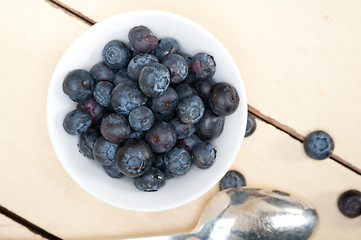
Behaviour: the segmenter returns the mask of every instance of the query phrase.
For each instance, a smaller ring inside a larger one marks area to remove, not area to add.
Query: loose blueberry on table
[[[223,190],[229,188],[233,188],[237,187],[246,186],[246,181],[243,175],[239,172],[235,170],[229,170],[221,180],[220,183],[220,190]]]
[[[351,190],[343,192],[339,197],[337,203],[339,209],[341,213],[347,217],[352,218],[353,218],[357,217],[361,215],[361,192],[357,190]]]
[[[129,30],[128,39],[130,44],[114,39],[105,44],[102,50],[102,60],[93,65],[88,71],[84,69],[75,69],[65,76],[62,87],[65,94],[77,104],[77,108],[66,115],[63,122],[63,126],[66,132],[72,135],[79,135],[78,150],[86,157],[97,161],[110,178],[132,178],[136,188],[145,192],[159,191],[165,184],[167,179],[178,178],[188,173],[193,165],[204,170],[213,166],[216,160],[216,150],[210,141],[220,136],[227,116],[235,112],[239,104],[239,97],[237,91],[231,84],[224,82],[217,83],[213,77],[216,70],[216,64],[213,56],[203,52],[192,55],[182,52],[178,40],[171,38],[163,38],[159,40],[150,29],[144,26],[137,26]],[[239,184],[239,178],[233,176],[233,181]],[[223,180],[228,187],[232,180]]]
[[[256,123],[255,116],[253,114],[249,113],[248,112],[247,123],[245,135],[245,137],[247,137],[253,134],[256,129]]]
[[[304,149],[307,155],[312,158],[314,159],[321,160],[325,159],[331,156],[334,148],[334,144],[333,140],[330,136],[330,135],[323,131],[319,130],[311,133],[307,136],[306,137],[304,141]]]

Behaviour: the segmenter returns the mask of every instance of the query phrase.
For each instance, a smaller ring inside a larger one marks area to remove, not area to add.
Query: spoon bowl
[[[140,240],[153,240],[157,239],[162,240],[254,240],[259,239],[286,240],[305,240],[309,238],[313,232],[318,222],[318,215],[314,208],[309,204],[291,196],[287,193],[275,190],[266,190],[240,187],[240,188],[225,189],[214,196],[205,207],[197,225],[190,233],[162,236],[142,238],[134,238]]]

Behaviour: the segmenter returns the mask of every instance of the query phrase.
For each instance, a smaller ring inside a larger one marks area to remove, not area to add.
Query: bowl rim
[[[201,31],[222,49],[222,54],[226,54],[226,57],[230,59],[231,67],[236,69],[238,77],[240,89],[236,89],[239,92],[240,100],[238,111],[242,111],[241,127],[241,131],[245,132],[247,120],[247,114],[248,107],[244,83],[240,72],[233,58],[222,42],[209,31],[198,23],[184,16],[172,12],[161,10],[132,10],[113,15],[102,20],[96,23],[80,34],[67,48],[58,61],[54,70],[49,84],[46,102],[46,118],[49,137],[54,151],[58,159],[66,172],[81,188],[94,197],[102,201],[115,207],[133,211],[144,212],[154,212],[170,210],[187,204],[201,197],[212,188],[220,181],[221,177],[215,178],[208,183],[207,186],[202,189],[198,192],[184,197],[181,201],[177,200],[167,206],[157,207],[152,209],[139,207],[118,205],[94,191],[83,183],[73,172],[69,170],[65,163],[62,161],[61,154],[55,143],[56,141],[55,127],[51,122],[51,118],[49,114],[49,110],[52,106],[49,102],[53,88],[56,83],[55,79],[58,74],[60,63],[66,59],[72,49],[72,46],[77,44],[84,36],[90,32],[102,27],[106,23],[120,16],[138,14],[150,14],[163,15],[163,17],[171,17],[183,22],[184,21]],[[244,140],[244,136],[241,136],[238,148],[234,155],[232,157],[232,161],[229,161],[227,168],[228,170],[236,159]]]

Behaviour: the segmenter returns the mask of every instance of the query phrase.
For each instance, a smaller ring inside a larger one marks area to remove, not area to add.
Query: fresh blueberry
[[[175,87],[176,92],[178,93],[179,99],[180,99],[193,95],[197,95],[197,93],[196,91],[190,84],[186,83],[181,83]]]
[[[94,159],[93,152],[94,145],[96,140],[101,136],[100,132],[91,127],[86,131],[80,135],[78,146],[80,154],[81,153],[86,157],[90,159]]]
[[[225,189],[232,188],[240,187],[242,186],[246,186],[246,181],[243,175],[239,172],[235,170],[229,170],[225,175],[220,181],[220,189],[221,191]]]
[[[203,117],[205,109],[204,103],[200,97],[196,95],[192,95],[179,100],[177,107],[177,115],[180,120],[184,123],[189,123],[194,124],[196,123]]]
[[[167,122],[174,118],[176,113],[175,111],[168,111],[166,112],[161,113],[157,112],[154,112],[155,120],[158,121],[165,121]]]
[[[162,60],[163,58],[169,54],[174,54],[178,53],[179,49],[179,45],[178,41],[173,38],[164,38],[160,40],[159,40],[157,48],[155,50],[155,55],[156,55],[158,59]]]
[[[129,136],[130,139],[143,139],[145,135],[146,134],[142,131],[131,131],[130,135]]]
[[[197,79],[203,79],[210,78],[214,75],[216,66],[213,56],[209,55],[206,53],[197,53],[192,59],[191,66],[191,70]]]
[[[116,163],[120,171],[125,175],[129,177],[136,177],[141,175],[148,171],[151,166],[152,162],[154,158],[154,155],[150,148],[143,140],[133,139],[129,139],[125,141],[124,145],[119,147],[116,154]]]
[[[209,95],[212,88],[216,83],[212,78],[208,78],[210,79],[199,79],[194,82],[194,87],[199,97],[201,97],[204,102],[207,103],[208,103]]]
[[[164,64],[156,63],[152,63],[143,68],[140,74],[139,79],[139,86],[142,91],[146,96],[151,97],[155,97],[160,95],[164,93],[168,87],[170,83],[170,74],[168,68],[163,65]]]
[[[132,110],[147,103],[148,99],[142,92],[139,88],[137,83],[133,81],[127,81],[129,82],[124,82],[117,85],[113,90],[111,94],[111,104],[114,110],[117,112],[127,116]]]
[[[247,125],[246,130],[245,137],[247,137],[253,134],[253,133],[256,129],[257,125],[256,124],[255,116],[253,114],[249,113],[248,114],[247,121]]]
[[[163,160],[165,169],[173,176],[181,176],[186,174],[189,170],[192,164],[191,157],[189,153],[186,149],[181,146],[176,146],[171,150],[164,155],[164,159]]]
[[[140,54],[136,56],[129,62],[127,69],[127,73],[128,77],[134,80],[136,80],[138,81],[140,74],[141,70],[146,66],[152,63],[159,63],[159,61],[154,55],[148,54]]]
[[[340,211],[343,215],[350,218],[354,218],[360,216],[361,214],[361,193],[357,190],[350,190],[343,192],[338,198],[337,204]]]
[[[206,108],[205,112],[202,118],[196,125],[198,135],[203,139],[208,140],[214,139],[220,136],[223,131],[224,126],[225,122],[225,117],[215,115],[210,109]]]
[[[131,131],[129,124],[126,118],[122,115],[118,113],[114,113],[109,115],[102,121],[100,130],[104,138],[112,142],[120,142],[125,140],[129,138]]]
[[[100,104],[92,97],[90,98],[84,102],[78,103],[77,106],[78,109],[84,109],[88,111],[91,114],[92,118],[92,124],[95,124],[99,122],[99,121],[103,116],[105,112],[105,108],[100,105]]]
[[[151,98],[150,103],[150,107],[154,113],[157,117],[162,116],[174,116],[174,114],[176,107],[178,103],[178,95],[176,91],[171,87],[168,87],[164,92],[162,95]]]
[[[92,124],[92,117],[90,113],[87,110],[83,109],[75,109],[67,114],[64,119],[63,123],[63,127],[67,133],[73,135],[77,135],[82,133],[86,131]]]
[[[227,116],[232,114],[237,110],[239,103],[239,96],[236,89],[230,84],[225,82],[219,82],[213,86],[209,95],[209,104],[212,110],[216,115],[221,116]]]
[[[146,134],[145,139],[149,145],[155,153],[161,153],[170,151],[174,146],[176,144],[176,140],[177,136],[175,131],[174,129],[169,123],[165,122],[156,122],[152,127]]]
[[[95,88],[93,94],[94,98],[101,106],[106,107],[110,106],[111,98],[111,93],[114,87],[115,86],[111,83],[107,81],[99,81],[95,86]]]
[[[113,83],[115,86],[121,83],[126,82],[131,80],[128,76],[127,68],[123,68],[125,69],[119,69],[115,74],[113,81]]]
[[[188,73],[188,65],[185,59],[181,56],[177,54],[169,54],[162,60],[162,64],[166,66],[169,69],[170,73],[170,80],[171,84],[177,84],[183,81],[186,77]]]
[[[131,111],[128,117],[130,126],[136,131],[145,131],[151,128],[154,122],[154,115],[152,111],[148,108],[144,106],[141,106],[136,108]]]
[[[140,176],[134,178],[134,183],[137,189],[147,192],[153,192],[157,191],[162,188],[165,184],[166,180],[166,178],[163,172],[157,168],[151,167],[147,172]]]
[[[304,149],[307,155],[312,158],[314,159],[321,160],[325,159],[331,156],[332,153],[334,148],[334,143],[332,139],[326,132],[322,131],[318,130],[320,131],[315,131],[311,133],[305,138],[304,143]]]
[[[198,143],[202,141],[199,136],[195,133],[191,135],[190,136],[183,139],[180,139],[178,142],[178,144],[184,147],[190,152],[191,152],[194,146]]]
[[[96,160],[101,164],[104,166],[108,166],[114,163],[117,149],[118,149],[119,145],[119,143],[117,143],[111,142],[107,140],[102,136],[95,141],[95,142],[93,150],[93,155],[95,159]]]
[[[192,152],[192,156],[191,154],[193,164],[197,167],[201,169],[207,169],[211,167],[214,163],[216,158],[216,151],[214,147],[209,143],[205,142],[199,142],[193,147]]]
[[[186,60],[188,67],[188,69],[190,69],[192,61],[192,56],[186,53],[177,53],[180,55]],[[191,72],[190,70],[189,73]]]
[[[91,75],[96,83],[100,81],[107,81],[112,82],[114,77],[114,73],[112,69],[105,64],[104,62],[100,62],[100,63],[95,64],[89,71]]]
[[[127,46],[122,42],[118,40],[113,40],[109,42],[108,42],[104,48],[102,54],[103,60],[105,64],[109,67],[113,69],[119,69],[125,67],[129,62],[131,55],[131,53]]]
[[[81,69],[77,69],[68,73],[65,78],[62,85],[63,91],[70,99],[76,102],[83,102],[87,100],[92,96],[94,87],[94,81],[89,72],[85,70]]]
[[[122,173],[121,172],[118,168],[115,161],[113,161],[112,164],[107,166],[103,166],[104,169],[107,175],[113,178],[120,178],[124,177],[124,174]]]
[[[153,51],[158,45],[158,40],[156,36],[154,36],[150,29],[144,26],[140,25],[133,28],[129,31],[128,36],[129,42],[132,47],[137,51],[143,53],[149,53]]]
[[[186,138],[190,136],[194,133],[195,133],[196,129],[195,125],[194,125],[190,123],[185,124],[181,122],[178,118],[175,118],[169,121],[169,122],[173,127],[177,135],[177,140]]]

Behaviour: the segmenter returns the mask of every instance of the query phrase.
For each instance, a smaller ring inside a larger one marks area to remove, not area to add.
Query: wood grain
[[[361,109],[357,105],[361,101],[359,76],[361,75],[361,28],[359,24],[361,20],[361,2],[354,0],[345,2],[340,0],[298,1],[277,0],[273,1],[259,0],[232,0],[225,3],[219,0],[183,1],[144,0],[136,1],[124,1],[110,0],[105,2],[80,0],[76,1],[65,0],[61,2],[96,21],[126,11],[141,9],[158,9],[181,14],[199,23],[213,33],[227,48],[237,63],[244,78],[249,104],[264,114],[293,129],[304,137],[313,130],[322,129],[329,133],[336,142],[335,154],[361,170],[361,150],[358,146],[361,141]]]
[[[153,213],[143,213],[127,211],[110,206],[94,198],[79,187],[66,173],[53,152],[48,136],[45,118],[45,109],[47,89],[53,69],[62,54],[74,39],[89,27],[85,22],[67,14],[44,1],[8,1],[0,11],[0,25],[2,29],[0,51],[2,55],[0,62],[1,82],[0,95],[5,101],[0,101],[0,155],[1,163],[0,174],[2,178],[0,189],[1,198],[0,205],[4,206],[51,233],[62,238],[71,239],[109,239],[183,232],[189,230],[195,225],[206,202],[218,191],[216,186],[205,195],[193,202],[182,207],[168,211]],[[336,205],[337,196],[343,191],[352,188],[361,189],[360,176],[350,171],[331,160],[313,161],[304,154],[302,144],[276,128],[261,121],[257,121],[258,127],[254,134],[246,139],[237,159],[232,168],[243,172],[250,187],[275,188],[293,193],[313,203],[320,215],[320,225],[313,239],[342,239],[349,240],[356,239],[361,234],[360,223],[361,219],[347,219],[338,212]],[[238,66],[256,66],[256,59],[249,59],[250,55],[245,59],[237,57]],[[155,8],[168,7],[175,11],[180,3],[165,2],[165,6],[156,1],[151,1]],[[270,90],[278,89],[278,85],[271,81],[264,88]],[[226,44],[236,49],[234,39],[223,38]],[[197,17],[203,22],[208,13],[201,11]],[[206,8],[219,7],[218,2],[210,1]],[[252,89],[253,84],[246,75],[247,88]],[[231,22],[226,13],[222,23]],[[98,5],[98,11],[106,11],[102,7]],[[236,14],[229,8],[230,16]],[[187,5],[182,12],[191,9]],[[138,2],[134,2],[134,7],[139,7]],[[100,2],[89,2],[90,6]],[[212,32],[219,28],[214,26]],[[230,1],[237,6],[238,2]],[[113,10],[108,10],[111,15]]]
[[[22,225],[17,223],[11,219],[6,217],[6,216],[0,214],[0,239],[3,240],[16,240],[45,239],[38,235],[33,233],[26,228]]]

